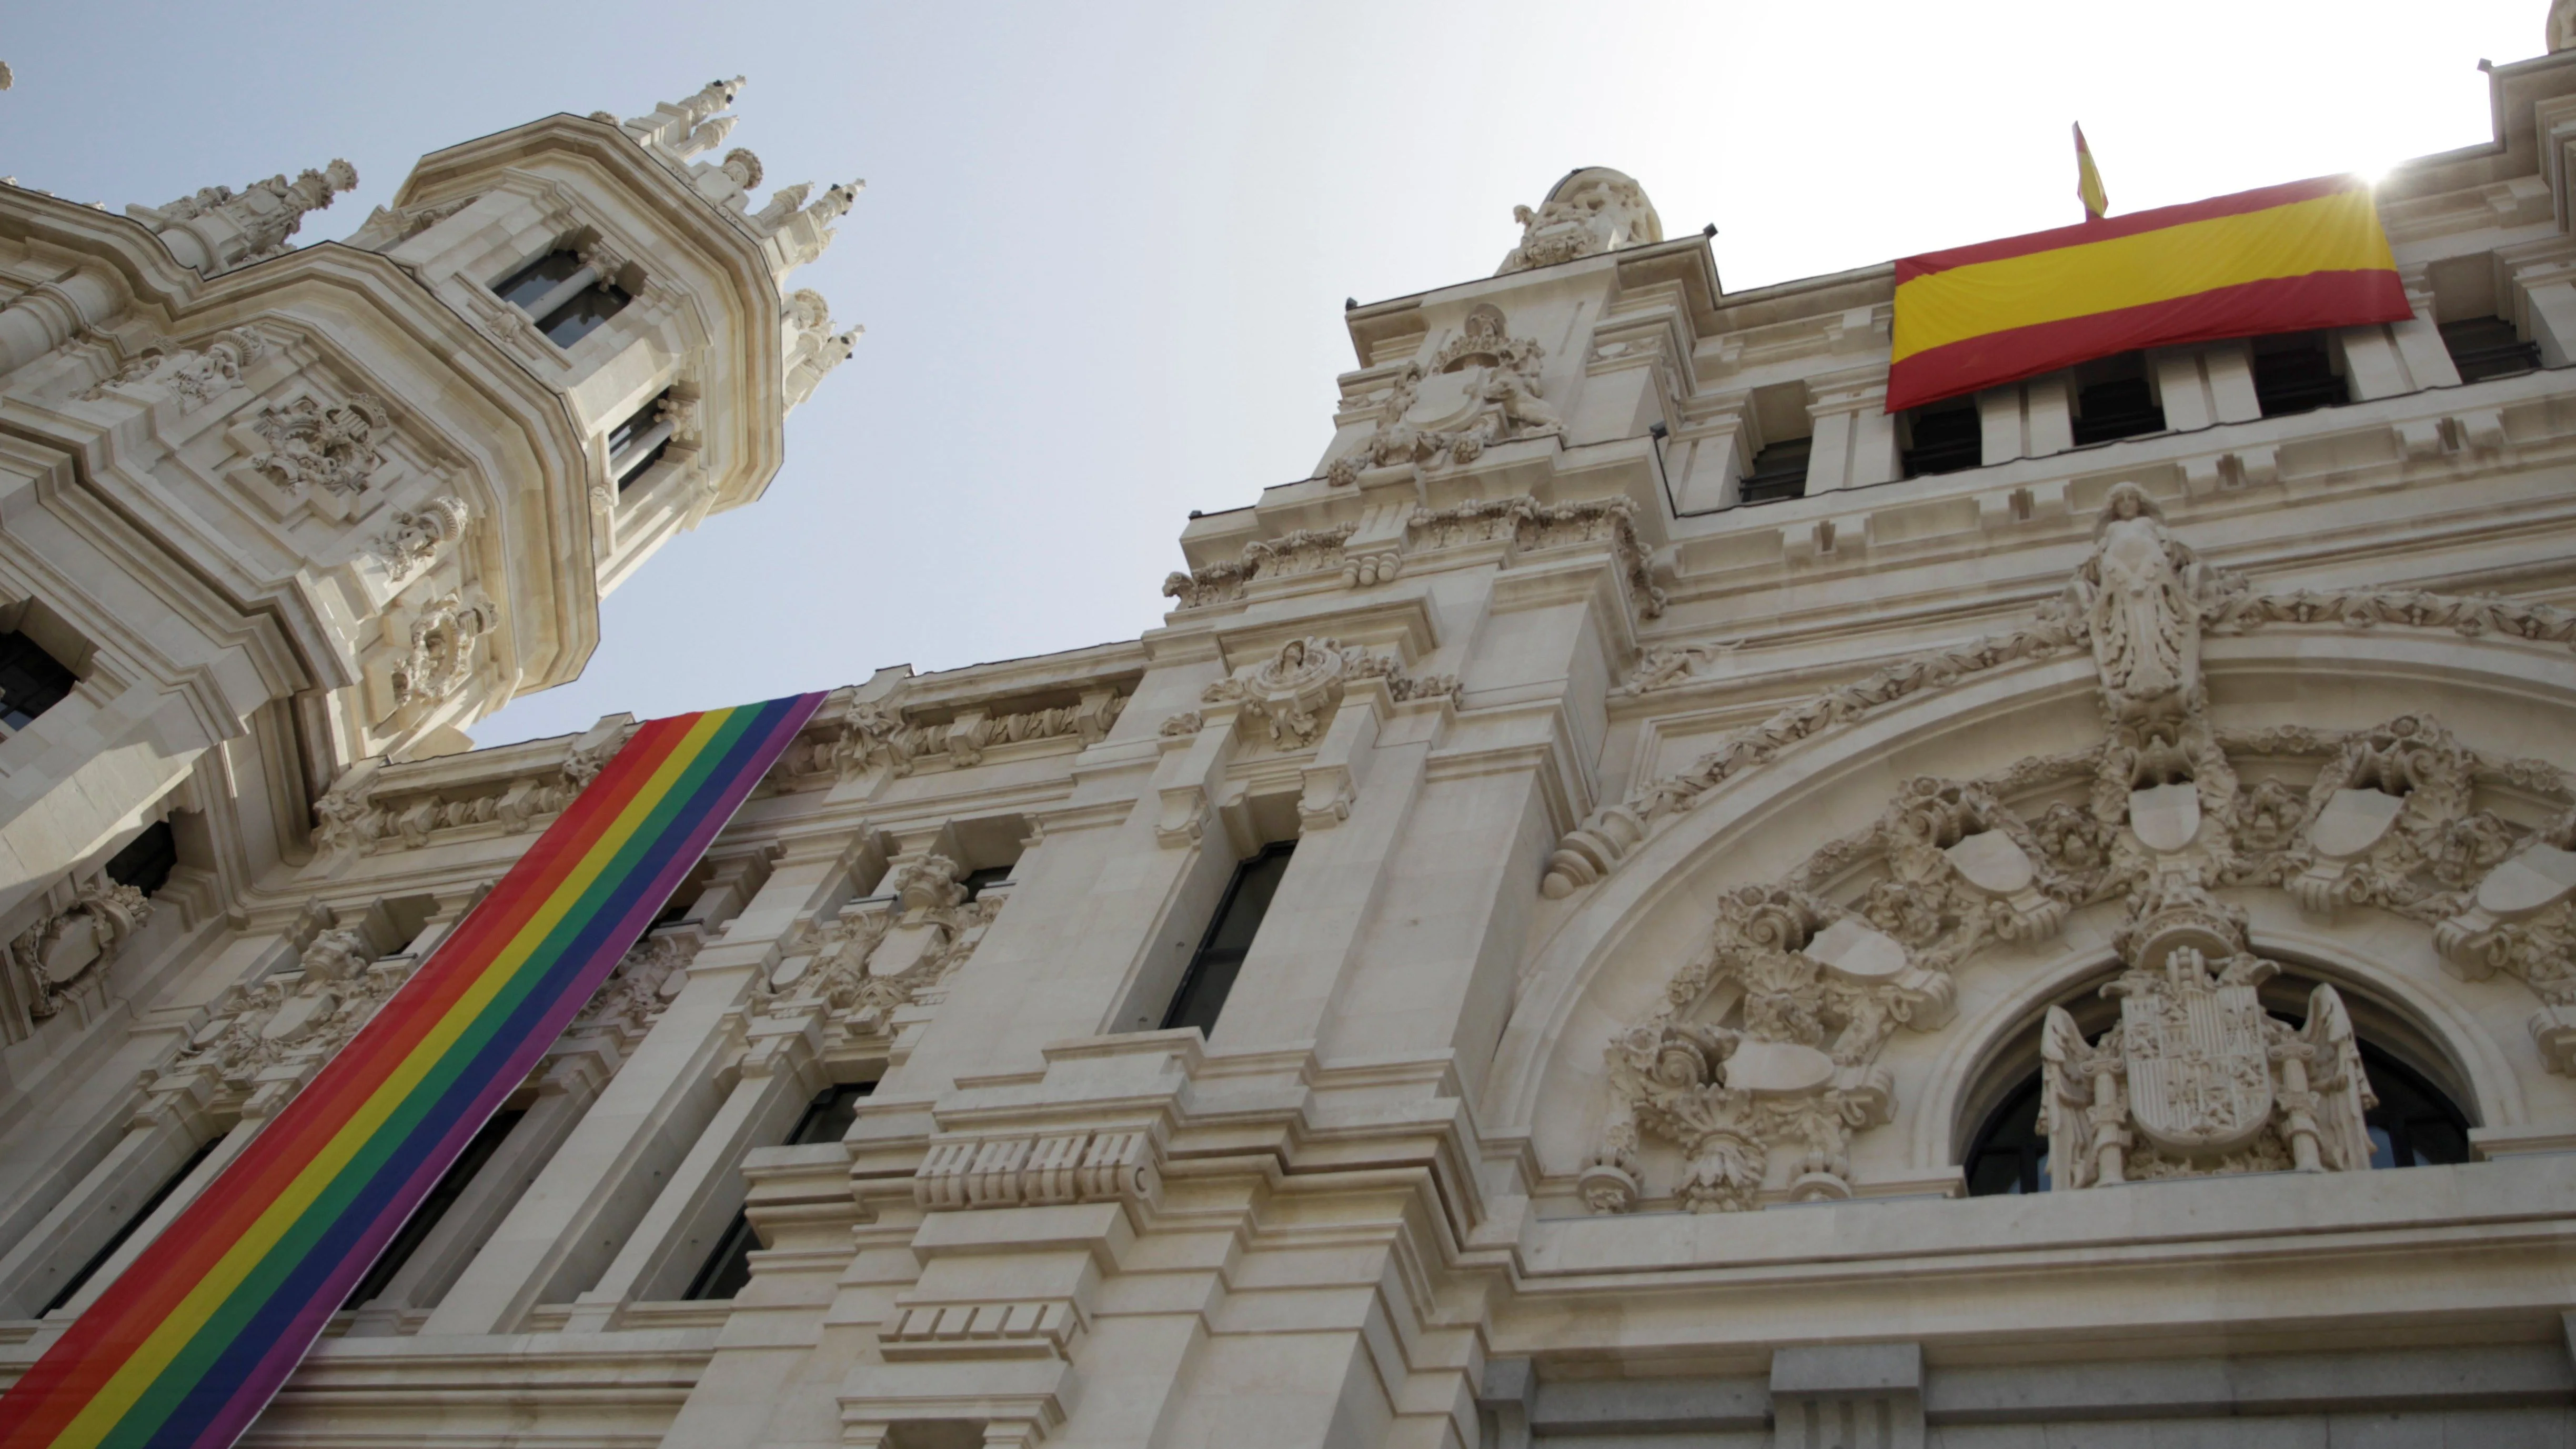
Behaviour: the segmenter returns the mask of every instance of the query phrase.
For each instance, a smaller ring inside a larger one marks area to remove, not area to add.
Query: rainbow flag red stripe
[[[823,698],[812,694],[648,722],[363,1029],[174,1222],[151,1243],[0,1400],[0,1449],[219,1449],[232,1444],[283,1383],[388,1241],[602,983]]]

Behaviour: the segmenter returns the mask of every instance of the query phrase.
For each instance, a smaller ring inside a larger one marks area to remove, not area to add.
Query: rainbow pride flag
[[[0,1400],[0,1449],[219,1449],[231,1445],[277,1391],[385,1245],[632,946],[824,696],[811,694],[648,722],[341,1052],[99,1297]]]

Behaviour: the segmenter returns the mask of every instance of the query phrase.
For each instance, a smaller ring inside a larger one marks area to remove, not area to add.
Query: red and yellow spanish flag
[[[2298,330],[2404,320],[2411,312],[2367,182],[2339,175],[2298,182],[1898,260],[1888,409],[1890,413],[2130,350]]]

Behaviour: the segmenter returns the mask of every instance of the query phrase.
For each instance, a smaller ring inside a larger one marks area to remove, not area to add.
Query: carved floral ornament
[[[434,832],[498,823],[509,834],[523,833],[563,810],[605,766],[627,739],[626,730],[613,730],[589,744],[574,747],[559,767],[495,782],[471,793],[400,796],[380,788],[382,761],[370,760],[351,767],[315,804],[315,849],[322,854],[364,851],[377,846],[415,848],[428,844]]]
[[[75,395],[82,401],[101,401],[112,391],[159,386],[175,398],[183,415],[242,385],[242,372],[268,353],[269,341],[254,328],[229,329],[196,346],[172,348],[147,346],[112,372]]]
[[[1702,948],[1674,976],[1654,1008],[1608,1043],[1611,1112],[1577,1189],[1594,1211],[1624,1211],[1657,1186],[1694,1210],[1742,1210],[1781,1190],[1798,1199],[1851,1196],[1850,1138],[1890,1119],[1896,1086],[1876,1061],[1894,1031],[1938,1031],[1951,1015],[1954,970],[1989,943],[2049,940],[2077,909],[2118,904],[2119,1024],[2092,1042],[2057,1008],[2043,1027],[2043,1112],[2059,1186],[2077,1188],[2157,1177],[2274,1170],[2348,1171],[2368,1166],[2361,1116],[2373,1102],[2343,1002],[2330,985],[2315,989],[2301,1028],[2263,1012],[2254,988],[2280,968],[2252,951],[2244,914],[2216,894],[2229,888],[2280,888],[2313,913],[2369,907],[2425,924],[2455,975],[2518,975],[2542,1001],[2530,1029],[2553,1071],[2576,1069],[2576,790],[2552,764],[2481,757],[2422,714],[2359,730],[2218,730],[2209,719],[2198,648],[2204,631],[2293,614],[2175,542],[2145,494],[2123,487],[2108,500],[2094,551],[2038,629],[1937,656],[1920,673],[1890,674],[1839,707],[1793,706],[1722,759],[1721,779],[1784,744],[1909,692],[2008,659],[2086,647],[2097,665],[2105,735],[2090,748],[2026,760],[1983,780],[1913,779],[1869,829],[1826,845],[1772,884],[1742,886],[1722,901]],[[2516,617],[2547,623],[2504,601],[2435,600],[2411,613],[2452,626]],[[2552,803],[2555,816],[2529,828],[2476,805],[2479,784]],[[2237,760],[2319,762],[2309,783],[2239,779]],[[1678,1180],[1648,1185],[1638,1151],[1648,1136],[1681,1149]]]
[[[336,404],[325,404],[307,394],[281,407],[266,407],[251,427],[269,444],[269,450],[250,457],[249,466],[289,494],[315,490],[337,495],[353,495],[366,491],[385,458],[377,445],[387,434],[392,420],[385,406],[368,394],[357,393]]]
[[[1660,219],[1640,186],[1632,179],[1609,168],[1588,168],[1569,175],[1555,187],[1540,207],[1515,206],[1513,214],[1524,230],[1520,244],[1504,258],[1495,275],[1502,275],[1663,240]]]
[[[944,980],[970,957],[1003,901],[997,896],[966,900],[963,866],[934,852],[897,862],[880,888],[884,895],[852,903],[827,920],[807,923],[789,945],[789,952],[753,991],[753,1008],[762,1015],[784,1018],[807,1012],[821,1012],[835,1044],[866,1044],[890,1037],[899,1025],[895,1015],[906,1006],[934,1004]]]
[[[1289,639],[1272,654],[1209,685],[1202,692],[1203,704],[1236,706],[1239,718],[1263,726],[1273,746],[1287,752],[1313,747],[1324,728],[1324,717],[1341,701],[1348,683],[1363,679],[1384,679],[1392,701],[1457,699],[1463,688],[1453,675],[1417,676],[1404,672],[1396,660],[1324,636]],[[1205,725],[1201,711],[1187,711],[1165,719],[1158,732],[1167,739],[1194,735]]]
[[[1459,331],[1426,363],[1408,362],[1398,370],[1376,407],[1378,423],[1362,444],[1331,462],[1325,477],[1336,487],[1356,483],[1362,470],[1415,464],[1434,467],[1471,464],[1487,446],[1517,439],[1562,434],[1563,418],[1544,398],[1540,374],[1545,351],[1535,340],[1509,337],[1503,313],[1490,305],[1480,305],[1468,314]]]

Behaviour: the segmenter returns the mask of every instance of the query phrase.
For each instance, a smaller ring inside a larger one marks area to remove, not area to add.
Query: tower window
[[[675,427],[665,415],[669,394],[667,388],[613,428],[608,439],[609,467],[621,494],[641,480],[667,452]]]
[[[1907,478],[1958,471],[1982,465],[1982,421],[1973,398],[1931,405],[1905,415],[1908,439],[1902,454],[1903,475]]]
[[[494,292],[535,319],[539,329],[559,347],[569,348],[633,300],[628,293],[571,249],[559,248],[533,261],[494,285]]]
[[[738,1211],[682,1296],[693,1301],[732,1299],[750,1279],[749,1254],[761,1246],[746,1211]],[[858,1104],[872,1093],[874,1083],[855,1083],[829,1087],[812,1100],[787,1139],[786,1146],[841,1141],[854,1122]]]
[[[69,696],[77,681],[73,674],[37,644],[18,631],[0,632],[0,721],[12,731],[23,729],[33,720]]]
[[[1750,472],[1739,482],[1739,501],[1747,505],[1789,500],[1804,497],[1812,449],[1812,437],[1786,440],[1768,445],[1754,456]]]
[[[165,820],[151,825],[107,861],[104,873],[115,883],[134,887],[147,897],[157,892],[167,881],[178,861],[174,832],[169,822]]]
[[[2522,340],[2513,324],[2502,317],[2478,317],[2440,324],[2438,331],[2464,384],[2537,370],[2541,361],[2537,344]]]
[[[1014,867],[1009,865],[977,869],[968,873],[960,882],[967,902],[975,901],[987,888],[1009,881]]]
[[[2071,432],[2074,444],[2083,446],[2164,431],[2167,425],[2164,413],[2154,394],[2140,354],[2129,353],[2080,373]]]
[[[2305,333],[2257,340],[2252,363],[2255,389],[2262,417],[2293,415],[2321,408],[2343,406],[2349,399],[2346,380],[2334,372],[2324,333]]]
[[[1238,866],[1208,930],[1181,981],[1162,1024],[1165,1029],[1192,1027],[1211,1033],[1290,861],[1294,841],[1271,845]]]

